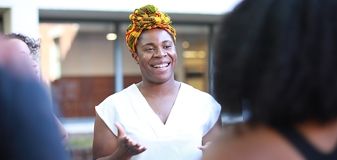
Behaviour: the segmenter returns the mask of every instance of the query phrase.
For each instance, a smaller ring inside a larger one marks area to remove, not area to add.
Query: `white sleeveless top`
[[[133,140],[146,147],[148,149],[141,154],[132,157],[132,160],[200,160],[202,156],[202,151],[198,147],[202,145],[202,138],[214,125],[218,119],[220,114],[220,105],[215,101],[213,97],[206,93],[198,90],[182,82],[174,105],[165,124],[161,120],[152,109],[147,102],[145,98],[139,90],[137,86],[134,84],[123,90],[108,97],[96,107],[96,112],[113,133],[117,136],[118,132],[114,124],[118,122],[123,126],[128,136]]]

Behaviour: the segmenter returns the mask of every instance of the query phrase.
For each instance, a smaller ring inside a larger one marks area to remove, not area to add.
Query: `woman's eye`
[[[153,48],[146,48],[145,51],[153,51],[155,49]]]
[[[168,49],[172,47],[171,45],[168,45],[163,47],[166,49]]]

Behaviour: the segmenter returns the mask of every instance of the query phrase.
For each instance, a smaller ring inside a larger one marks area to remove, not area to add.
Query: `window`
[[[177,79],[182,81],[193,86],[198,89],[204,91],[208,91],[208,64],[209,46],[208,41],[209,43],[209,28],[205,25],[176,25],[177,35],[177,50],[180,62],[177,67]]]
[[[56,100],[64,117],[86,117],[95,115],[94,107],[105,98],[113,93],[113,81],[114,77],[113,58],[113,50],[114,46],[112,41],[115,40],[114,25],[110,23],[41,23],[40,28],[42,48],[41,49],[41,66],[43,73],[43,78],[51,83],[54,99]]]

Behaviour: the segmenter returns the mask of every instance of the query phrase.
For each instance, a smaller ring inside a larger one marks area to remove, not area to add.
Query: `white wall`
[[[37,3],[34,2],[36,1],[18,0],[1,0],[0,3],[0,8],[2,11],[4,23],[4,32],[7,33],[15,32],[18,33],[22,33],[31,37],[38,38],[39,32],[39,21],[38,8]]]
[[[106,75],[114,75],[114,66],[113,45],[113,41],[107,41],[105,38],[105,33],[82,33],[80,32],[77,36],[67,56],[63,62],[62,60],[62,76],[73,76]],[[128,51],[125,46],[124,39],[122,39],[120,43],[122,45],[121,48],[123,48],[123,73],[126,75],[139,75],[140,71],[138,66],[133,59]]]
[[[105,40],[105,34],[94,33],[88,34],[79,33],[76,37],[70,50],[65,58],[62,62],[62,66],[61,71],[62,76],[79,76],[102,75],[112,75],[113,71],[113,53],[110,52],[113,50],[113,46],[110,41]]]
[[[37,0],[40,9],[73,10],[83,10],[106,11],[117,11],[132,12],[136,8],[149,4],[153,4],[157,6],[161,10],[166,12],[175,13],[180,13],[203,14],[222,14],[227,12],[231,10],[237,3],[242,0],[211,0],[194,2],[185,0],[186,1],[176,0],[81,0],[79,6],[79,1],[73,0]]]
[[[101,11],[132,12],[134,9],[147,4],[155,4],[160,10],[171,13],[207,14],[217,14],[217,15],[225,13],[231,10],[240,0],[222,0],[224,1],[214,0],[200,1],[196,3],[193,3],[193,7],[188,7],[192,5],[191,1],[171,0],[170,1],[164,0],[91,0],[82,0],[78,1],[74,0],[0,0],[0,11],[4,18],[4,29],[6,33],[15,32],[19,32],[38,39],[39,31],[39,10],[68,10]]]

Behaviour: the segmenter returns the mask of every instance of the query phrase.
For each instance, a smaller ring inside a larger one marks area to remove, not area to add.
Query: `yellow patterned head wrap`
[[[129,19],[131,20],[131,24],[128,27],[126,33],[126,42],[129,49],[133,56],[135,56],[136,51],[136,47],[137,41],[143,31],[158,28],[166,30],[173,38],[175,43],[176,37],[176,31],[173,27],[170,18],[167,14],[160,11],[154,6],[152,5],[147,5],[135,10],[134,12],[130,14]]]

